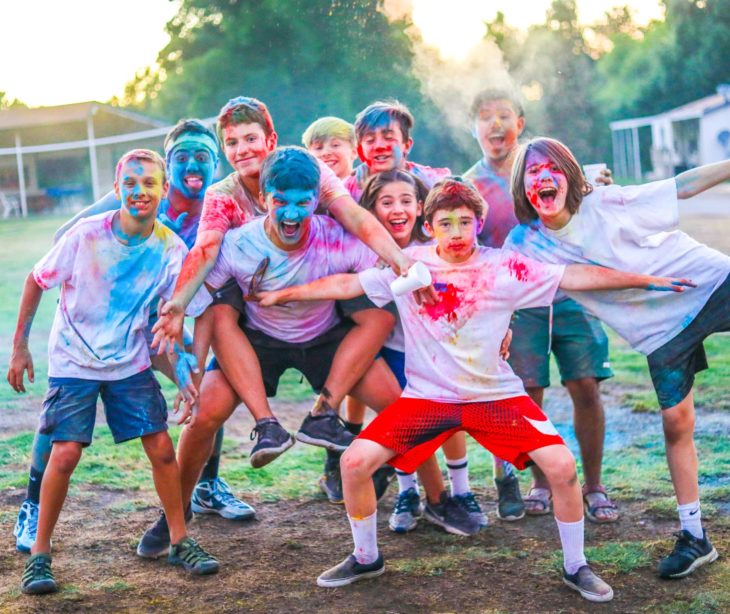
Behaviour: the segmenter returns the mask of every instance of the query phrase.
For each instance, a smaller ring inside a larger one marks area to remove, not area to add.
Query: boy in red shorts
[[[426,227],[438,244],[408,248],[407,253],[428,267],[441,301],[434,305],[419,305],[411,294],[396,296],[389,285],[398,277],[389,269],[369,269],[356,275],[338,275],[259,296],[262,306],[301,300],[345,299],[364,293],[377,305],[394,300],[400,314],[405,336],[407,385],[400,399],[381,413],[348,448],[341,460],[344,496],[355,544],[354,553],[316,579],[322,587],[337,587],[384,573],[383,556],[378,552],[376,532],[376,501],[370,476],[384,461],[408,473],[414,470],[454,433],[463,429],[493,453],[521,468],[535,462],[545,473],[553,490],[555,515],[564,552],[564,582],[588,600],[609,601],[613,590],[589,568],[583,552],[583,507],[574,458],[545,414],[526,394],[521,382],[498,352],[514,309],[550,304],[558,288],[578,290],[637,287],[681,292],[690,282],[625,273],[599,267],[546,266],[509,251],[476,246],[476,238],[484,219],[485,203],[472,186],[458,178],[448,178],[435,185],[425,203]]]

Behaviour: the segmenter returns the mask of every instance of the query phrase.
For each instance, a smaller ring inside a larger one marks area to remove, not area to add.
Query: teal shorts
[[[599,320],[587,312],[576,302],[571,299],[565,299],[552,305],[552,328],[550,324],[550,307],[544,307],[521,310],[515,312],[511,326],[513,333],[509,362],[514,371],[528,388],[536,387],[545,388],[550,387],[550,354],[554,353],[562,382],[592,377],[600,381],[613,376],[608,355],[608,338]]]

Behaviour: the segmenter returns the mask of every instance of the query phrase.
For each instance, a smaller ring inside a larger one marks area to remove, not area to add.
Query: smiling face
[[[223,140],[223,148],[226,158],[233,168],[238,172],[242,179],[249,178],[257,179],[260,171],[261,165],[266,155],[276,147],[277,137],[276,132],[267,137],[263,127],[257,123],[239,123],[225,126],[222,130]]]
[[[130,159],[121,166],[114,184],[115,195],[121,202],[122,211],[132,216],[135,220],[144,221],[155,218],[160,201],[164,198],[167,192],[168,185],[163,171],[158,164],[148,160]]]
[[[174,147],[169,157],[170,188],[178,192],[187,199],[202,199],[207,188],[211,184],[215,170],[216,162],[209,150],[199,144],[183,142]]]
[[[481,227],[481,221],[477,220],[473,210],[463,205],[452,210],[440,209],[434,212],[431,223],[426,223],[427,230],[433,235],[437,242],[437,250],[440,257],[448,263],[459,263],[468,260],[474,250],[478,233]]]
[[[269,238],[280,248],[288,251],[299,248],[307,239],[311,222],[311,218],[317,206],[317,190],[288,189],[284,190],[271,189],[265,196],[265,201],[268,211],[266,227]]]
[[[518,139],[524,128],[525,122],[524,117],[519,117],[509,99],[498,99],[483,103],[480,107],[474,125],[475,135],[486,159],[495,162],[504,161],[516,148]]]
[[[527,199],[543,223],[550,228],[557,229],[565,226],[571,217],[571,213],[566,207],[566,201],[568,189],[568,182],[566,176],[557,164],[545,155],[531,149],[526,156],[525,163],[524,186]]]
[[[372,212],[388,231],[401,249],[407,247],[411,241],[414,228],[418,218],[422,212],[422,203],[418,202],[415,186],[403,181],[396,181],[384,185],[378,193]]]
[[[325,139],[313,141],[309,147],[308,150],[313,156],[323,162],[332,169],[339,179],[345,179],[352,173],[353,163],[357,155],[355,149],[349,141],[336,137],[330,137]]]
[[[360,158],[368,167],[372,174],[405,167],[405,159],[412,146],[413,142],[411,138],[404,140],[401,129],[397,122],[393,121],[384,126],[377,126],[373,129],[364,133],[358,144],[358,154]]]

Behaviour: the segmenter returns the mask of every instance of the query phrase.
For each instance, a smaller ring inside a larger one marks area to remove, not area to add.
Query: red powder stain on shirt
[[[35,279],[39,286],[46,290],[53,287],[54,283],[57,273],[55,270],[46,270],[38,272],[35,276]]]
[[[527,281],[529,273],[529,268],[527,264],[523,261],[519,259],[512,257],[508,262],[508,267],[511,275],[519,281]]]
[[[199,225],[199,232],[203,231],[212,230],[224,233],[230,228],[234,228],[242,225],[244,221],[243,213],[234,199],[228,195],[222,194],[206,194],[203,210]]]
[[[434,305],[423,304],[421,312],[426,314],[434,321],[444,318],[450,323],[456,322],[458,316],[457,311],[462,304],[462,299],[463,291],[451,284],[446,284],[444,288],[440,287],[437,290],[439,297],[439,301]]]

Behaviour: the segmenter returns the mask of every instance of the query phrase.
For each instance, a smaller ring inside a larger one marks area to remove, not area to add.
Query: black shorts
[[[314,391],[319,393],[323,387],[330,370],[335,354],[341,342],[353,325],[349,320],[344,320],[321,335],[309,341],[298,343],[291,343],[274,338],[260,331],[243,326],[242,328],[253,348],[259,361],[267,396],[275,397],[281,375],[290,367],[296,369],[304,375]],[[206,370],[221,369],[217,361],[214,357]]]
[[[712,294],[702,309],[687,327],[665,344],[648,355],[647,359],[652,380],[661,409],[666,409],[676,406],[687,396],[693,387],[695,374],[708,368],[703,340],[713,333],[730,331],[730,275],[724,281]]]

